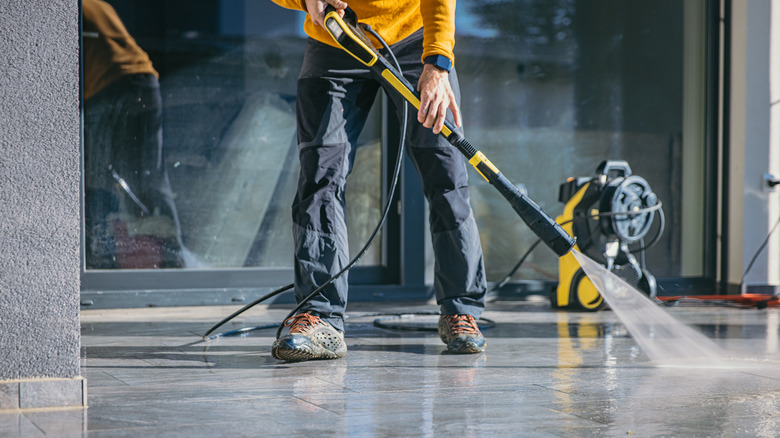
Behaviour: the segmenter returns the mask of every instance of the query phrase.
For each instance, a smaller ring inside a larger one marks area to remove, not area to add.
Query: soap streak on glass
[[[707,337],[673,317],[661,306],[595,261],[575,250],[573,253],[587,275],[611,308],[627,328],[629,332],[655,366],[695,368],[729,368],[750,366],[748,361],[735,361],[730,359],[725,351]]]

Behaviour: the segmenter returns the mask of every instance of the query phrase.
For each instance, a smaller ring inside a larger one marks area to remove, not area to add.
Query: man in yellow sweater
[[[360,21],[373,27],[391,47],[407,80],[417,86],[421,99],[420,112],[409,115],[409,155],[420,176],[430,208],[430,227],[435,260],[434,291],[440,308],[439,333],[449,351],[456,353],[478,353],[484,351],[485,341],[476,323],[485,306],[486,281],[479,235],[469,202],[467,174],[464,159],[439,133],[449,110],[456,125],[460,128],[459,89],[453,63],[455,0],[353,0],[349,5]],[[324,11],[329,4],[342,12],[348,4],[339,0],[274,0],[279,6],[308,12],[304,28],[309,37],[298,82],[297,113],[300,172],[298,191],[292,206],[294,245],[295,296],[299,302],[349,263],[345,214],[345,184],[352,167],[357,140],[381,85],[371,71],[338,47],[324,28]],[[345,275],[327,287],[284,324],[290,327],[289,333],[275,341],[272,347],[272,356],[285,361],[340,358],[346,354],[343,319],[347,302],[347,279]],[[400,118],[403,102],[393,97]]]

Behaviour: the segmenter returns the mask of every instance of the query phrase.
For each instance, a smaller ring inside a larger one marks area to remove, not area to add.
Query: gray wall
[[[80,143],[78,26],[79,12],[78,0],[1,0],[0,8],[0,381],[33,378],[74,378],[79,376],[80,335],[79,320],[79,257],[80,198],[79,193]]]

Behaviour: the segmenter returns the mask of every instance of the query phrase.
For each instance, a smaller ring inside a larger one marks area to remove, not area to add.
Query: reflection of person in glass
[[[149,58],[128,33],[112,6],[100,0],[83,0],[83,61],[85,180],[86,263],[88,268],[155,268],[180,266],[181,244],[178,219],[165,165],[165,156],[162,139],[162,109],[158,75]]]
[[[409,154],[421,177],[424,191],[430,206],[430,227],[435,258],[434,289],[442,314],[439,320],[439,333],[451,353],[477,353],[484,350],[485,341],[475,322],[485,308],[486,282],[478,230],[470,206],[465,163],[461,154],[439,135],[448,109],[452,112],[456,124],[460,127],[459,90],[455,71],[451,67],[453,58],[455,1],[449,0],[403,0],[398,2],[356,1],[350,3],[359,20],[370,25],[390,44],[409,82],[416,83],[421,95],[420,111],[409,114]],[[353,164],[357,140],[380,86],[370,70],[338,48],[323,26],[324,10],[329,4],[342,11],[348,4],[338,0],[274,0],[277,4],[292,9],[305,9],[308,13],[304,29],[309,36],[298,81],[297,110],[300,173],[298,191],[293,203],[295,296],[299,301],[344,267],[349,261],[345,215],[345,182]],[[342,357],[347,351],[343,336],[343,320],[347,299],[347,280],[345,274],[303,307],[303,312],[285,322],[290,332],[273,343],[272,354],[280,360],[330,359]],[[395,99],[395,108],[402,109],[402,102]]]

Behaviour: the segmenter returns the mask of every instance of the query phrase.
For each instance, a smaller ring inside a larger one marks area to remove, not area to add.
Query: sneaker
[[[275,358],[286,361],[299,361],[317,359],[336,359],[345,356],[347,350],[343,334],[331,325],[315,315],[307,313],[301,313],[286,320],[284,324],[290,327],[289,333],[276,340],[272,345],[272,354]]]
[[[438,324],[438,332],[442,341],[446,344],[449,352],[462,354],[479,353],[485,351],[486,342],[478,327],[475,318],[469,315],[441,315]]]

